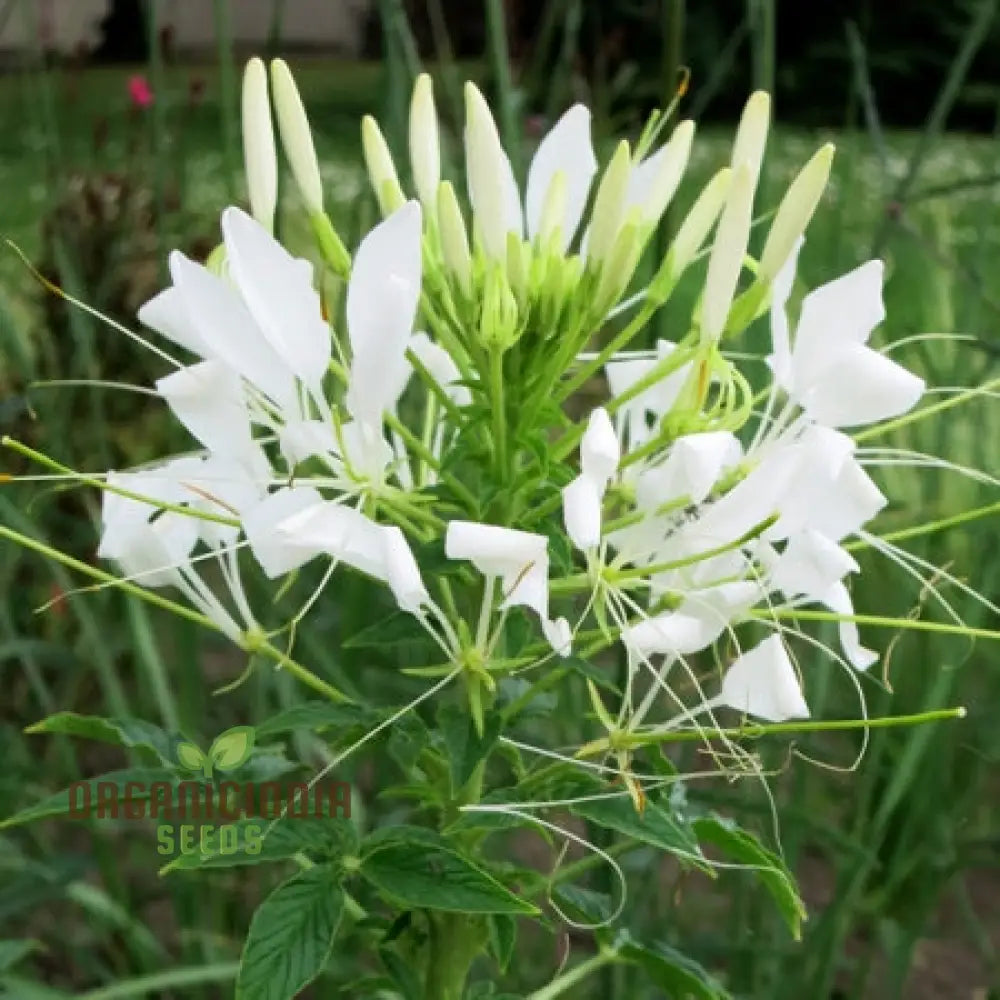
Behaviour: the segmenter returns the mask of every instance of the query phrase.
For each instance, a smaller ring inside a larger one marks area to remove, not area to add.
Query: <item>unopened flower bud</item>
[[[627,141],[621,140],[613,157],[606,168],[597,191],[591,216],[591,224],[587,244],[588,259],[593,264],[599,264],[611,254],[621,228],[632,166],[630,149]]]
[[[467,232],[454,189],[450,182],[442,182],[438,187],[437,205],[442,253],[445,265],[455,277],[463,293],[469,296],[472,288],[472,263]]]
[[[507,255],[507,232],[514,231],[521,235],[520,205],[510,205],[513,182],[510,165],[502,146],[494,119],[483,96],[473,84],[468,83],[465,88],[466,110],[465,145],[469,192],[479,236],[487,256],[502,264]]]
[[[728,197],[721,216],[708,266],[701,317],[702,335],[707,340],[717,340],[724,330],[729,310],[735,294],[748,244],[752,219],[752,206],[754,190],[754,177],[744,163],[734,169]]]
[[[501,268],[495,265],[490,267],[484,283],[480,333],[483,344],[489,347],[497,347],[501,350],[506,350],[516,339],[518,316],[517,302],[509,286],[506,276]]]
[[[322,186],[318,162],[305,109],[291,73],[284,60],[276,59],[271,62],[271,81],[276,117],[282,144],[290,165],[295,182],[308,209],[313,213],[321,213],[323,209]]]
[[[778,274],[811,220],[828,181],[835,147],[828,143],[815,153],[792,182],[780,204],[769,232],[760,261],[759,277],[762,281],[771,282]]]
[[[646,203],[642,206],[644,222],[648,225],[656,226],[676,192],[688,163],[695,131],[694,121],[686,120],[678,124],[670,139],[658,155],[661,159]]]
[[[731,165],[734,170],[744,164],[749,170],[752,188],[756,189],[768,133],[771,101],[769,95],[763,91],[756,91],[751,95],[744,108],[734,142]]]
[[[561,249],[562,245],[561,235],[565,219],[568,194],[568,178],[565,170],[557,170],[553,175],[546,193],[538,229],[537,244],[543,248],[553,242]]]
[[[362,121],[362,139],[363,153],[367,170],[383,216],[387,217],[403,205],[406,200],[401,188],[391,154],[375,119],[366,114]]]
[[[640,238],[641,214],[639,208],[633,208],[628,220],[621,228],[611,253],[604,262],[601,272],[596,297],[597,308],[602,315],[613,307],[628,286],[637,265],[642,249],[642,242]]]
[[[262,60],[255,57],[248,62],[244,73],[242,95],[242,121],[244,160],[251,214],[267,231],[272,232],[277,199],[277,160],[268,93],[267,71]]]
[[[409,124],[409,149],[412,172],[417,193],[427,212],[433,212],[437,198],[440,179],[440,151],[438,121],[433,94],[433,83],[429,74],[423,73],[416,80],[411,101]]]
[[[732,178],[732,169],[722,167],[704,188],[685,218],[678,231],[671,247],[671,276],[675,279],[683,273],[702,248],[726,201]]]

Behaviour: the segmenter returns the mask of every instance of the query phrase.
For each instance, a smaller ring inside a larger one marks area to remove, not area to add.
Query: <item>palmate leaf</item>
[[[290,1000],[318,976],[330,958],[342,914],[344,898],[337,881],[337,873],[331,865],[320,865],[299,873],[278,887],[260,906],[254,915],[242,954],[236,988],[236,1000]]]

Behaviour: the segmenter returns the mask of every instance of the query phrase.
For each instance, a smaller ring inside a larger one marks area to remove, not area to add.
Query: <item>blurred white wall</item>
[[[0,50],[30,48],[40,36],[45,49],[71,54],[81,48],[92,49],[100,42],[100,23],[110,7],[110,0],[0,0]],[[372,0],[284,0],[281,28],[282,42],[289,47],[314,47],[356,55],[361,49],[366,14],[372,6]],[[175,50],[199,52],[212,49],[215,44],[214,0],[158,0],[161,7],[161,25],[171,30]],[[282,7],[281,0],[226,0],[230,30],[235,43],[244,47],[259,47],[268,38],[275,9]]]

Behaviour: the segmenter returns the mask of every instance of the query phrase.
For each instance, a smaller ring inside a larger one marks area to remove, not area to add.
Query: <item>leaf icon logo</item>
[[[255,740],[255,729],[249,726],[239,726],[226,731],[216,738],[206,755],[194,742],[182,741],[175,747],[179,764],[187,771],[201,771],[208,780],[216,770],[225,772],[233,770],[246,761],[252,753]]]

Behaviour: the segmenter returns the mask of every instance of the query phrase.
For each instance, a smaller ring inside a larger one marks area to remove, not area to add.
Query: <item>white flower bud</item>
[[[277,199],[277,160],[268,93],[267,71],[262,60],[255,57],[248,62],[244,73],[242,95],[242,121],[244,160],[251,212],[256,221],[272,232]]]
[[[450,182],[442,182],[438,187],[437,206],[442,252],[445,265],[454,275],[463,293],[470,295],[472,286],[472,263],[467,232],[454,189]]]
[[[271,81],[276,117],[282,144],[290,165],[296,184],[307,207],[311,213],[323,212],[323,194],[318,162],[305,109],[291,73],[284,60],[276,59],[271,62]]]
[[[730,168],[722,168],[707,184],[688,213],[676,235],[670,252],[672,256],[671,273],[674,279],[682,273],[701,250],[725,203],[732,180],[732,172]]]
[[[588,260],[593,264],[600,264],[612,252],[622,226],[628,188],[632,170],[631,155],[628,141],[621,140],[613,157],[606,168],[597,191],[591,216],[591,224],[587,242]]]
[[[432,212],[437,198],[440,175],[440,153],[438,119],[433,94],[433,84],[430,76],[425,73],[417,77],[412,96],[409,123],[409,149],[412,172],[417,193],[426,211]]]
[[[828,181],[835,147],[828,143],[815,153],[792,182],[780,204],[769,232],[761,258],[759,273],[760,279],[767,282],[773,281],[791,254],[798,239],[802,236],[814,213]]]
[[[568,195],[568,178],[565,170],[560,169],[554,173],[545,196],[538,228],[537,244],[543,248],[551,241],[558,240],[558,247],[563,247],[560,237],[565,220]]]
[[[377,123],[369,114],[362,119],[362,139],[363,153],[367,170],[383,216],[388,217],[404,204],[406,200],[401,188],[391,154]]]
[[[749,169],[752,189],[756,187],[762,163],[768,133],[771,101],[769,95],[763,91],[756,91],[751,95],[743,111],[734,142],[731,165],[734,170],[741,165],[746,165]]]
[[[721,216],[709,262],[702,307],[702,334],[705,339],[717,340],[723,332],[738,283],[747,249],[752,219],[752,206],[754,190],[754,179],[746,164],[735,167],[727,200]]]
[[[662,216],[677,190],[688,163],[695,131],[695,123],[689,119],[678,124],[671,137],[659,155],[661,159],[646,202],[642,207],[643,213],[643,220],[646,224],[655,226]]]
[[[507,232],[515,232],[520,238],[523,230],[520,201],[510,163],[503,149],[494,119],[483,96],[473,84],[467,83],[465,88],[466,110],[465,145],[468,186],[479,237],[486,255],[503,264],[507,254]]]

